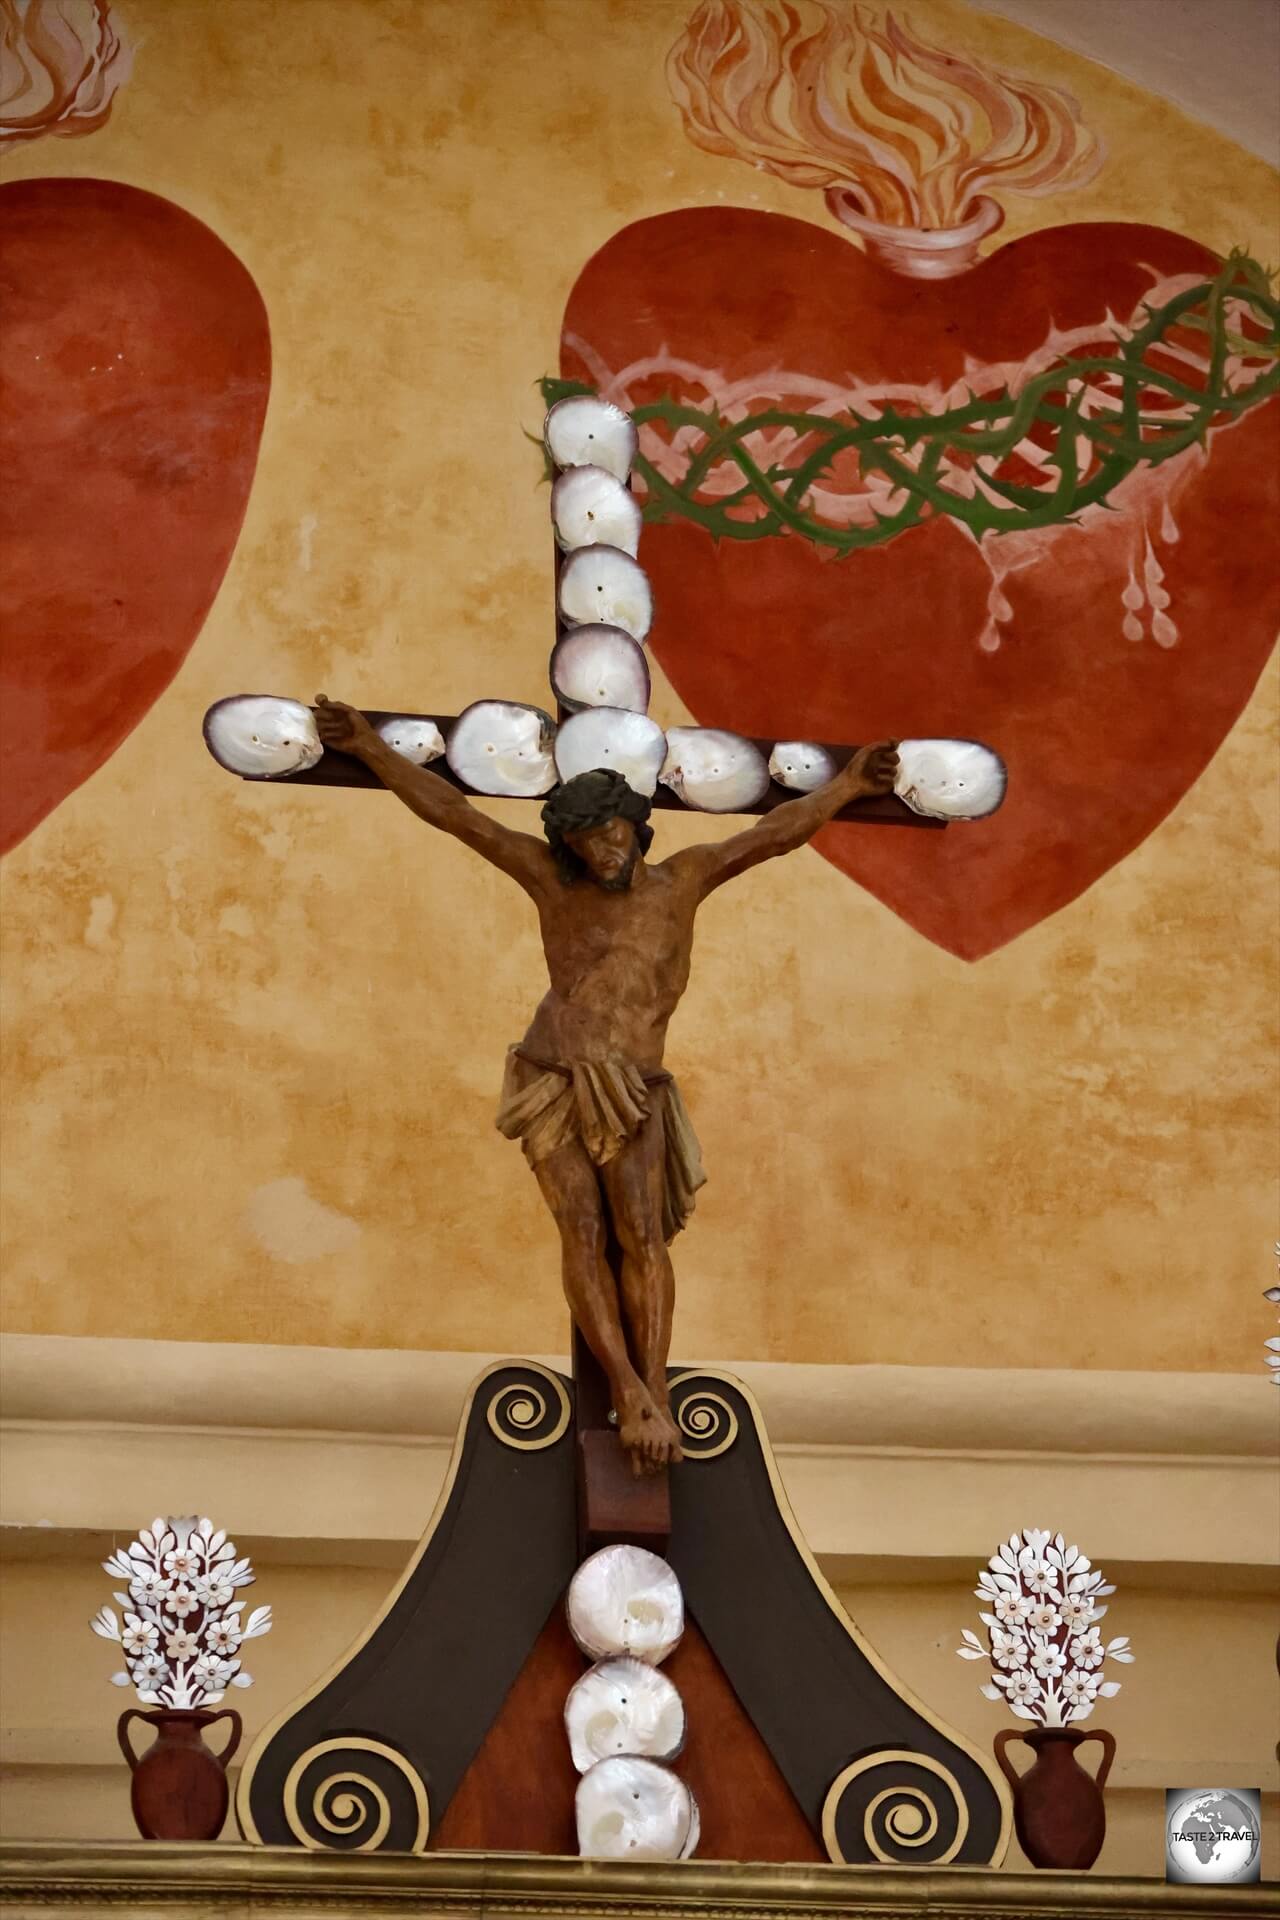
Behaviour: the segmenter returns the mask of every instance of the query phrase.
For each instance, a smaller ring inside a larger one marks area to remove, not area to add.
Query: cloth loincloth
[[[655,1097],[661,1099],[665,1147],[663,1215],[663,1239],[669,1243],[686,1224],[694,1209],[696,1192],[706,1181],[699,1144],[673,1075],[665,1072],[644,1073],[627,1059],[557,1063],[531,1057],[515,1045],[508,1050],[505,1078],[495,1125],[509,1139],[519,1139],[531,1168],[569,1142],[581,1141],[595,1166],[606,1166],[639,1131],[653,1111]],[[536,1070],[531,1081],[521,1068]]]

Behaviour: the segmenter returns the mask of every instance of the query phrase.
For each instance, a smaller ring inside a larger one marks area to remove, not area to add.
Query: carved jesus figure
[[[674,1305],[674,1278],[667,1246],[686,1222],[704,1177],[698,1146],[675,1081],[663,1066],[667,1027],[688,983],[695,914],[710,892],[765,860],[800,848],[847,803],[891,791],[897,769],[896,742],[866,746],[824,787],[780,805],[752,826],[718,843],[695,845],[649,865],[650,805],[612,769],[582,773],[554,790],[542,810],[546,840],[495,823],[445,780],[413,764],[384,742],[359,711],[319,695],[315,714],[323,746],[357,757],[420,818],[452,835],[514,880],[537,907],[550,984],[523,1039],[510,1049],[497,1124],[506,1136],[520,1139],[560,1234],[564,1288],[574,1320],[608,1377],[618,1429],[636,1471],[656,1470],[682,1457],[668,1402],[666,1372]],[[610,1229],[622,1256],[618,1284],[605,1256]]]

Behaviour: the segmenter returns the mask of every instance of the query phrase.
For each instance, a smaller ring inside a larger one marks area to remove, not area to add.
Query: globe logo
[[[1166,1880],[1181,1883],[1246,1883],[1259,1881],[1261,1844],[1260,1793],[1256,1789],[1166,1790]]]

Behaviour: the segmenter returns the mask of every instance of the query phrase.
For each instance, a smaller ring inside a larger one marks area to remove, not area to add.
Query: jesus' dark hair
[[[613,770],[602,768],[580,773],[556,788],[540,810],[546,837],[565,884],[574,884],[585,871],[584,864],[564,840],[567,834],[584,832],[620,817],[633,825],[641,854],[647,853],[653,839],[653,828],[647,824],[652,803],[630,787],[622,775]]]

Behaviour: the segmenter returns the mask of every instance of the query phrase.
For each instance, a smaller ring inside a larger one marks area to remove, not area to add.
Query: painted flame
[[[1083,124],[1076,100],[1060,89],[999,71],[918,40],[889,13],[881,26],[864,6],[839,14],[823,0],[702,0],[668,58],[668,80],[691,140],[710,153],[743,159],[799,187],[846,189],[865,217],[894,226],[933,230],[958,226],[974,213],[976,197],[994,188],[1037,197],[1079,186],[1092,177],[1101,162],[1101,144]]]
[[[112,21],[109,0],[0,0],[0,144],[16,145],[48,133],[65,137],[90,133],[107,122],[115,94],[130,76],[133,54],[123,34]]]

